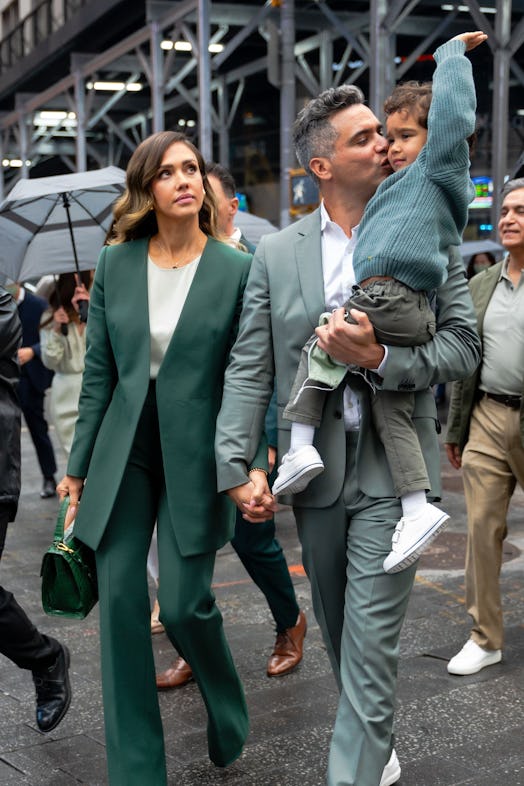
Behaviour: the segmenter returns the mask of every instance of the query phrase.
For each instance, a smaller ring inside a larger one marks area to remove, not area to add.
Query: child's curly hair
[[[421,127],[428,129],[428,115],[432,97],[432,82],[420,82],[412,80],[396,86],[392,93],[384,102],[384,112],[387,117],[396,112],[400,112],[405,111],[413,114]],[[477,134],[475,131],[467,140],[471,159],[476,152]]]
[[[420,82],[412,80],[396,86],[391,95],[386,100],[384,104],[384,111],[387,116],[398,111],[406,110],[414,115],[421,126],[427,129],[427,121],[432,95],[432,82]]]

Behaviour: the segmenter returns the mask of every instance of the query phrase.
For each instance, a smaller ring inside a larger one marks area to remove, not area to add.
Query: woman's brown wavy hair
[[[110,245],[118,244],[131,240],[154,235],[158,230],[156,215],[152,208],[153,204],[151,186],[167,149],[175,143],[184,143],[196,157],[199,169],[202,176],[205,193],[202,207],[199,213],[199,227],[207,235],[215,238],[219,237],[217,226],[217,210],[215,197],[206,175],[205,162],[200,152],[182,132],[164,131],[152,135],[141,142],[131,157],[126,172],[126,189],[113,207],[113,221],[105,242]]]

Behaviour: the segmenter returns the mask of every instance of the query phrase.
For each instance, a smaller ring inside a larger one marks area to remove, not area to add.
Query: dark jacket
[[[254,254],[255,250],[256,250],[256,246],[248,240],[247,239],[242,233],[239,241],[245,248],[248,253],[253,254]]]
[[[18,307],[20,319],[22,324],[22,347],[32,347],[35,354],[34,358],[22,367],[21,374],[28,377],[33,387],[43,394],[50,385],[53,377],[53,372],[46,368],[41,361],[40,348],[40,325],[42,314],[49,308],[46,300],[37,296],[25,289],[25,297]]]
[[[0,449],[0,506],[8,510],[12,519],[15,518],[20,489],[20,408],[16,391],[19,375],[17,352],[22,343],[22,330],[16,304],[11,296],[4,288],[0,287]]]

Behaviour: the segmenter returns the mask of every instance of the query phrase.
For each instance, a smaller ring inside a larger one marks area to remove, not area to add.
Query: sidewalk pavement
[[[518,489],[511,505],[501,584],[507,641],[502,662],[470,677],[451,677],[446,670],[446,661],[459,650],[470,634],[464,603],[465,508],[460,477],[442,457],[445,495],[441,506],[453,516],[451,524],[422,557],[402,636],[396,721],[396,747],[402,768],[401,786],[524,786],[524,494]],[[311,607],[309,585],[302,568],[292,513],[286,508],[278,515],[278,536],[286,552],[300,604],[307,614],[309,626],[303,663],[287,677],[268,679],[264,670],[274,639],[271,617],[262,595],[250,581],[230,545],[218,554],[215,581],[216,598],[224,616],[226,630],[247,695],[252,731],[242,757],[225,771],[213,767],[206,754],[205,711],[195,684],[159,695],[164,722],[170,786],[324,786],[328,749],[337,703],[337,691]],[[40,629],[66,642],[72,653],[73,701],[65,720],[48,736],[38,732],[34,718],[34,691],[30,674],[17,669],[9,660],[0,659],[0,786],[103,786],[107,785],[99,669],[97,609],[84,621],[61,620],[43,615],[40,602],[39,568],[43,553],[51,540],[58,501],[39,499],[41,481],[29,435],[23,431],[23,487],[18,519],[10,528],[1,567],[1,578]],[[153,642],[158,669],[167,667],[174,654],[165,635],[156,635]]]

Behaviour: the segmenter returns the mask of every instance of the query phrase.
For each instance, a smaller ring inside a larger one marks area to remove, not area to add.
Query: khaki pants
[[[478,645],[486,649],[501,649],[503,644],[503,624],[499,580],[502,558],[503,542],[507,534],[507,510],[517,482],[524,488],[524,450],[521,443],[519,425],[520,415],[519,410],[511,409],[484,396],[475,407],[472,414],[469,439],[465,447],[462,459],[463,475],[468,518],[468,535],[466,561],[466,600],[468,612],[473,619],[472,637]]]

